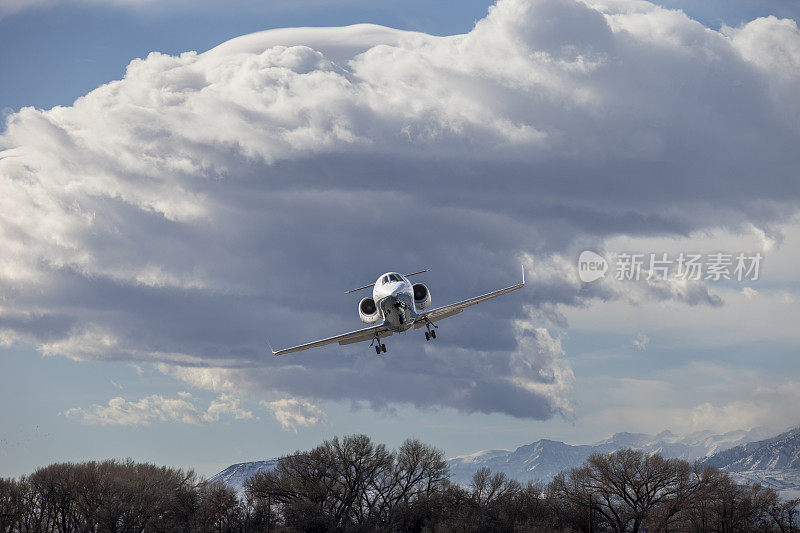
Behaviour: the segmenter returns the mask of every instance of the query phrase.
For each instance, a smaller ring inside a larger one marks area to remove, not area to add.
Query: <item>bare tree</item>
[[[584,466],[574,469],[568,474],[559,474],[553,482],[556,491],[575,505],[583,507],[603,518],[614,531],[639,533],[647,519],[660,530],[667,531],[687,500],[697,491],[691,475],[691,464],[675,459],[665,459],[656,454],[648,455],[640,451],[624,449],[608,455],[596,454],[589,457]]]
[[[767,512],[779,529],[781,533],[794,533],[798,531],[796,524],[800,507],[800,499],[793,499],[781,501],[776,498],[769,507]]]
[[[279,513],[287,524],[304,529],[334,529],[341,530],[378,529],[409,515],[404,514],[416,501],[441,491],[447,479],[447,465],[441,452],[416,440],[406,440],[396,452],[391,452],[383,445],[375,445],[365,434],[331,439],[308,452],[299,452],[280,459],[274,471],[261,473],[251,479],[246,486],[248,497],[256,501],[271,514],[276,503],[280,506]]]
[[[190,472],[127,460],[48,465],[19,480],[0,479],[0,531],[19,533],[76,531],[81,532],[149,532],[170,531],[203,532],[293,531],[494,532],[604,531],[631,532],[650,531],[744,533],[797,533],[798,500],[781,501],[774,490],[755,484],[737,485],[727,473],[701,465],[628,450],[590,457],[582,466],[560,474],[546,488],[536,482],[523,486],[503,474],[481,469],[473,476],[470,488],[451,484],[442,452],[417,440],[407,440],[394,452],[361,434],[327,441],[307,452],[297,452],[278,461],[275,470],[258,474],[246,483],[244,501],[227,486],[200,481]]]

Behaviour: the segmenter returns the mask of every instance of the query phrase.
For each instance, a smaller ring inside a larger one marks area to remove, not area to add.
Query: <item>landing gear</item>
[[[426,330],[425,335],[426,341],[433,339],[436,339],[436,334],[435,329],[431,331],[431,326],[435,327],[433,328],[437,328],[439,327],[426,319],[425,322]]]
[[[405,319],[403,310],[404,306],[401,302],[398,302],[394,304],[398,317],[399,322],[402,326],[403,325]]]
[[[380,355],[382,353],[386,353],[387,349],[385,344],[381,343],[380,344],[380,339],[378,335],[376,334],[370,346],[374,346],[376,350],[376,354]],[[379,342],[376,345],[375,342]]]

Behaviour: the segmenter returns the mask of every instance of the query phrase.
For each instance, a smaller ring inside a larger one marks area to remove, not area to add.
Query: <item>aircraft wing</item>
[[[339,342],[340,345],[345,345],[363,341],[368,341],[374,339],[377,333],[379,338],[387,337],[392,335],[392,331],[388,329],[385,325],[381,324],[320,340],[311,342],[293,347],[276,351],[270,347],[273,355],[277,356]]]
[[[521,288],[525,285],[524,272],[524,267],[523,267],[521,283],[452,304],[420,313],[415,320],[414,327],[416,329],[426,326],[426,321],[433,322],[458,314],[468,307]]]

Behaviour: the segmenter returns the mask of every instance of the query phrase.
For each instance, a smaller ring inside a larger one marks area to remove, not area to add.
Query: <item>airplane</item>
[[[426,341],[436,338],[437,321],[458,314],[468,307],[522,288],[525,284],[523,264],[521,283],[452,304],[426,311],[431,302],[431,295],[426,285],[419,283],[413,284],[406,278],[427,272],[431,269],[423,270],[404,275],[393,272],[384,273],[374,283],[344,292],[348,294],[373,287],[373,296],[363,298],[358,305],[358,314],[363,323],[374,324],[362,329],[276,351],[270,346],[273,355],[278,356],[334,343],[344,345],[371,340],[370,346],[374,346],[377,354],[386,353],[386,345],[380,340],[394,334],[424,327]]]

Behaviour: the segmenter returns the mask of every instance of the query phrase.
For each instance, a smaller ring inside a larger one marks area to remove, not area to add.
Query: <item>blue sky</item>
[[[629,49],[611,14],[592,11],[570,3],[507,1],[507,10],[485,18],[489,2],[241,2],[234,9],[203,3],[47,2],[0,13],[0,107],[9,119],[0,157],[0,181],[9,191],[2,221],[5,262],[0,262],[0,475],[19,475],[54,461],[118,457],[196,468],[208,476],[233,462],[262,459],[309,447],[329,436],[362,432],[395,446],[411,435],[442,447],[450,456],[489,448],[510,448],[544,438],[590,443],[617,431],[726,431],[756,425],[777,429],[800,423],[791,407],[800,383],[797,320],[800,279],[793,267],[800,257],[795,146],[799,134],[789,119],[800,109],[792,83],[800,76],[800,36],[789,24],[743,25],[759,16],[798,17],[785,2],[664,2],[715,31],[700,33],[691,20],[648,11],[652,23],[663,31],[642,33],[625,5],[624,34],[642,41]],[[434,267],[425,278],[437,306],[514,282],[522,261],[532,280],[525,292],[502,298],[446,321],[435,347],[421,342],[420,335],[391,338],[389,360],[377,360],[367,347],[335,347],[278,363],[266,356],[265,341],[287,345],[359,327],[350,287],[369,282],[383,271]],[[615,283],[579,284],[575,269],[577,254],[585,248],[613,252],[761,252],[765,255],[763,276],[757,282],[679,284]],[[452,59],[448,41],[394,35],[291,34],[289,37],[260,36],[237,52],[229,48],[216,57],[176,59],[184,51],[203,52],[234,37],[275,27],[338,26],[365,22],[440,36],[472,32]],[[330,66],[337,40],[376,39],[347,51],[354,64]],[[398,227],[382,205],[412,210],[414,224],[395,235]],[[132,63],[124,84],[96,92],[73,107],[75,99],[126,75],[126,66],[154,51],[164,54]],[[289,95],[284,107],[266,106],[265,100],[279,86]],[[547,62],[517,57],[514,46],[546,54]],[[195,73],[214,81],[212,96],[196,87]],[[277,49],[273,55],[260,54],[277,44],[307,44],[312,49]],[[24,106],[65,111],[17,113]],[[120,397],[126,418],[108,406]],[[521,23],[507,13],[520,8]]]

